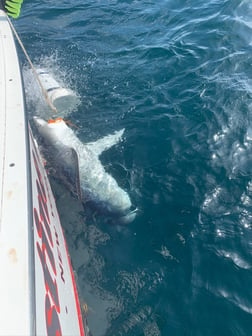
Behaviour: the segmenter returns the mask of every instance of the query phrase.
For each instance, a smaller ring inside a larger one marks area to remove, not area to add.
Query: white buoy
[[[41,83],[46,91],[51,102],[56,108],[60,115],[63,117],[67,115],[73,111],[77,106],[79,102],[78,95],[77,97],[76,93],[71,90],[67,88],[61,87],[60,85],[52,76],[46,69],[36,69],[39,79]]]

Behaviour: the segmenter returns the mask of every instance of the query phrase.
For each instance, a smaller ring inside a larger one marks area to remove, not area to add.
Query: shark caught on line
[[[65,121],[61,118],[49,122],[37,117],[33,117],[34,123],[39,134],[42,139],[42,152],[46,160],[55,170],[58,176],[71,191],[83,202],[90,201],[104,213],[113,219],[113,221],[123,225],[131,222],[136,218],[137,209],[133,207],[128,193],[120,187],[114,178],[106,172],[99,158],[102,152],[107,150],[120,141],[124,132],[124,129],[104,137],[94,142],[84,144],[78,138],[72,129],[66,125]]]

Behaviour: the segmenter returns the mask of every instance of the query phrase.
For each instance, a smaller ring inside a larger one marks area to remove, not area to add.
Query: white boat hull
[[[38,148],[35,142],[26,117],[22,81],[14,39],[5,13],[0,9],[0,266],[1,270],[0,281],[0,335],[85,335],[83,321],[73,274],[65,240],[55,202],[47,175],[42,162]]]

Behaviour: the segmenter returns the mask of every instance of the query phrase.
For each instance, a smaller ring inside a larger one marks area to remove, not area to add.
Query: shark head
[[[49,167],[53,168],[54,175],[60,178],[64,183],[71,191],[77,198],[82,199],[82,194],[80,186],[79,165],[79,161],[77,152],[73,148],[66,145],[61,139],[69,138],[73,137],[73,131],[67,127],[63,119],[59,118],[54,121],[52,120],[46,121],[38,117],[34,117],[34,123],[36,127],[37,131],[39,135],[39,141],[41,152],[43,156]]]
[[[50,119],[47,123],[45,120],[38,117],[34,117],[33,120],[37,130],[39,134],[45,142],[49,143],[51,146],[56,141],[57,145],[60,146],[60,144],[64,145],[64,140],[66,136],[69,137],[73,137],[73,132],[66,124],[64,120],[65,119],[60,118],[54,119],[56,120]]]
[[[91,143],[83,144],[78,138],[72,129],[69,128],[62,118],[47,122],[45,120],[35,117],[34,123],[39,134],[43,141],[42,142],[46,155],[45,160],[54,166],[58,178],[61,178],[74,194],[78,195],[85,204],[86,201],[91,202],[101,210],[101,212],[109,215],[117,222],[123,224],[130,223],[136,218],[137,209],[132,210],[132,204],[128,193],[120,187],[115,179],[109,174],[105,170],[99,158],[102,152],[108,149],[119,142],[123,136],[124,129],[111,134]]]

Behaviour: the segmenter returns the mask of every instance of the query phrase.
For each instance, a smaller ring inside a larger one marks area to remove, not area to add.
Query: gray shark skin
[[[129,196],[127,192],[120,188],[115,179],[109,174],[105,170],[99,158],[102,152],[108,149],[120,141],[124,132],[124,129],[102,138],[95,142],[84,144],[80,141],[72,129],[67,126],[63,119],[59,119],[51,123],[49,123],[39,117],[34,117],[33,120],[38,133],[42,139],[42,153],[47,161],[54,169],[58,178],[60,178],[73,194],[77,195],[84,203],[88,201],[99,207],[102,213],[109,215],[113,220],[119,224],[126,224],[132,222],[136,216],[137,209],[132,210],[132,204]]]

